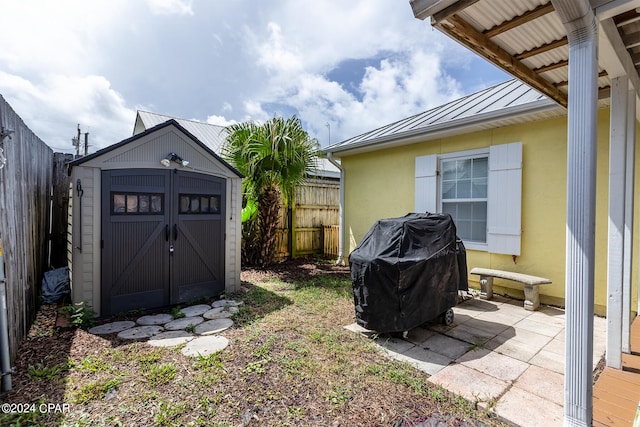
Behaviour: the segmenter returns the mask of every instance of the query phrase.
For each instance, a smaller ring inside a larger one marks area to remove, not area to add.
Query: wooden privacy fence
[[[327,243],[325,237],[325,226],[337,226],[339,222],[339,181],[321,180],[317,179],[297,187],[295,194],[295,201],[290,213],[282,207],[278,234],[276,259],[280,259],[315,254],[323,254],[327,256],[337,256],[338,248],[337,238],[332,240],[333,246],[327,248]],[[291,228],[293,230],[291,239],[289,236]]]
[[[0,171],[0,237],[5,275],[5,282],[0,284],[6,288],[9,352],[11,361],[15,360],[17,350],[22,340],[27,334],[36,312],[41,281],[47,262],[47,241],[53,164],[53,151],[30,130],[1,95],[0,97],[0,125],[4,135],[10,131],[10,136],[0,138],[0,145],[7,162]]]

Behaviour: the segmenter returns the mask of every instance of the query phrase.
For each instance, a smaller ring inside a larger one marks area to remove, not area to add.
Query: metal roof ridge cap
[[[444,123],[432,125],[397,134],[375,139],[360,142],[341,147],[332,150],[322,149],[323,152],[337,153],[380,143],[391,143],[395,141],[400,141],[422,135],[428,135],[432,133],[441,132],[463,126],[466,127],[480,121],[487,120],[491,122],[497,121],[512,116],[519,116],[525,113],[533,114],[558,108],[564,108],[549,98],[545,98],[540,100],[487,112],[448,121]]]

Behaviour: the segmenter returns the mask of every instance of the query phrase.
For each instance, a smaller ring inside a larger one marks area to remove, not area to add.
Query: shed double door
[[[101,313],[106,316],[131,310],[156,308],[221,294],[224,290],[224,221],[226,184],[224,179],[207,175],[177,170],[114,170],[102,172],[102,196]]]

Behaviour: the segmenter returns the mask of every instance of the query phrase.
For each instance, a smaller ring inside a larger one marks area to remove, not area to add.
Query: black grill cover
[[[450,214],[410,213],[403,217],[379,220],[368,232],[349,257],[357,323],[362,327],[379,332],[394,332],[407,331],[439,316],[457,303],[458,290],[468,290],[466,255],[464,246],[456,235],[456,228]]]

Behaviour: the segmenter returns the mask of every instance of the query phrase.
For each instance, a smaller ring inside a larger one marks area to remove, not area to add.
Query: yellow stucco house
[[[543,304],[565,306],[565,287],[567,187],[567,110],[518,80],[511,80],[495,86],[327,147],[324,151],[330,159],[339,159],[343,175],[343,246],[341,254],[344,261],[377,219],[402,216],[410,212],[443,212],[451,214],[467,249],[468,268],[483,267],[540,276],[550,279],[553,283],[540,286],[540,299]],[[602,102],[598,114],[597,196],[596,218],[595,313],[605,315],[607,301],[607,264],[609,105]],[[514,282],[495,280],[493,291],[523,299],[523,288]],[[469,275],[470,285],[479,287],[479,276]],[[633,295],[631,306],[637,307],[637,296]],[[637,288],[637,273],[633,278],[633,289]],[[636,233],[633,246],[638,247]]]

